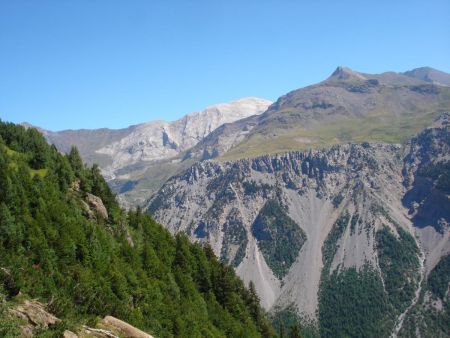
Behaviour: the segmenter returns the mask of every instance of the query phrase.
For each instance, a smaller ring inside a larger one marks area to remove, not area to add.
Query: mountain
[[[287,312],[295,313],[304,327],[314,326],[323,337],[350,336],[371,336],[384,337],[411,332],[434,336],[445,336],[449,332],[448,319],[450,307],[447,286],[449,282],[450,232],[449,168],[450,113],[444,113],[428,127],[403,145],[378,142],[365,142],[358,144],[339,144],[326,147],[224,162],[209,160],[197,163],[182,173],[171,178],[150,201],[149,212],[173,233],[185,232],[193,241],[209,242],[215,253],[235,267],[237,272],[246,282],[254,281],[263,305],[276,319],[285,316]]]
[[[380,74],[359,73],[346,67],[338,67],[326,80],[320,83],[293,91],[281,97],[263,114],[224,125],[216,130],[190,150],[188,155],[197,159],[207,159],[217,157],[227,160],[231,160],[290,150],[299,150],[349,142],[375,141],[394,142],[403,142],[433,121],[438,113],[450,109],[449,98],[450,88],[445,84],[423,79],[422,70],[431,68],[420,68],[404,73],[387,72]],[[450,78],[449,74],[432,70],[436,72]]]
[[[73,143],[80,149],[83,159],[90,163],[98,163],[112,188],[118,195],[122,205],[129,207],[145,204],[167,179],[187,169],[196,162],[213,158],[232,160],[288,151],[330,146],[336,144],[367,141],[397,143],[403,142],[432,122],[440,112],[450,110],[450,88],[446,84],[446,80],[450,75],[427,67],[419,68],[403,73],[387,72],[380,74],[361,73],[346,67],[338,67],[326,80],[317,84],[295,90],[281,97],[272,106],[268,100],[249,98],[210,107],[203,112],[190,114],[179,120],[172,122],[156,121],[118,130],[105,129],[53,132],[45,132],[48,141],[55,144],[60,151],[67,151]]]
[[[168,175],[177,171],[180,160],[176,158],[203,139],[219,126],[254,115],[260,114],[265,111],[271,102],[267,100],[256,98],[244,98],[228,103],[219,104],[207,107],[204,111],[189,114],[178,120],[172,122],[160,121],[154,121],[116,130],[107,129],[85,130],[67,130],[58,132],[42,131],[49,143],[54,144],[61,152],[68,152],[73,144],[77,146],[84,160],[91,164],[96,163],[100,165],[102,172],[125,204],[142,202],[169,177]]]
[[[139,210],[125,211],[121,209],[100,173],[98,166],[87,167],[75,147],[65,156],[49,145],[36,129],[0,122],[0,337],[7,337],[147,337],[181,337],[275,337],[274,332],[259,304],[258,298],[252,285],[247,289],[231,268],[217,259],[209,247],[190,243],[184,234],[173,236],[159,224]]]
[[[420,79],[424,81],[440,85],[450,86],[450,75],[444,72],[428,67],[423,67],[415,69],[403,73],[408,76]]]
[[[450,87],[423,77],[420,70],[403,73],[364,74],[339,66],[329,78],[318,84],[296,90],[281,97],[262,114],[225,125],[217,129],[188,151],[188,158],[198,161],[181,173],[169,179],[151,199],[148,210],[173,233],[184,232],[194,241],[209,242],[217,255],[234,266],[244,280],[254,282],[266,309],[277,319],[293,312],[305,326],[311,324],[323,336],[358,335],[356,329],[374,336],[385,336],[417,330],[425,334],[427,324],[438,335],[448,331],[448,325],[441,325],[448,314],[448,300],[441,290],[432,316],[425,310],[436,302],[437,293],[431,292],[429,276],[436,274],[442,289],[447,283],[447,258],[450,251],[448,181],[449,132],[448,113],[442,113],[450,110]],[[358,283],[371,290],[349,301],[345,295],[358,292]],[[370,307],[369,316],[359,317],[366,307]],[[423,291],[428,295],[427,301],[418,296]],[[401,258],[399,252],[405,252],[408,258]],[[421,327],[415,319],[423,318]],[[382,303],[371,302],[375,298]]]
[[[367,74],[357,72],[345,67],[338,67],[328,79],[317,84],[295,90],[281,97],[256,119],[256,124],[240,143],[222,155],[226,159],[237,159],[292,150],[298,150],[352,142],[374,141],[397,143],[404,141],[425,127],[435,119],[439,112],[450,110],[450,87],[423,80],[420,69],[404,73],[387,72],[380,74]]]
[[[126,137],[95,150],[97,154],[108,155],[112,160],[110,167],[113,172],[119,168],[142,161],[151,161],[165,159],[173,157],[190,148],[206,137],[211,132],[222,124],[236,121],[248,116],[259,114],[266,110],[270,102],[266,100],[254,98],[247,98],[227,103],[207,107],[204,111],[187,115],[181,119],[173,122],[158,121],[146,123],[133,127],[133,129]]]

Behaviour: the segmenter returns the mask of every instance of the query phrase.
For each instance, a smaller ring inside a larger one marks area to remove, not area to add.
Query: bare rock
[[[15,309],[11,309],[10,313],[17,318],[21,319],[27,323],[21,327],[21,336],[26,338],[33,337],[36,330],[39,329],[46,329],[50,326],[54,325],[60,321],[59,319],[45,310],[45,305],[37,301],[33,301],[25,300],[24,302],[18,305]]]
[[[90,207],[94,209],[102,218],[107,219],[108,219],[108,213],[105,207],[101,198],[92,194],[88,193],[87,192],[86,200]]]
[[[31,325],[23,325],[25,326],[21,326],[20,329],[21,337],[24,338],[30,338],[34,337],[34,327]]]
[[[70,190],[74,192],[76,192],[80,191],[80,180],[76,179],[78,180],[74,180],[70,185]]]
[[[54,325],[60,321],[59,319],[45,310],[45,305],[37,301],[32,301],[26,300],[17,306],[12,312],[20,318],[26,319],[32,324],[41,328],[47,328],[52,325]]]
[[[82,200],[81,199],[81,204],[88,218],[92,220],[95,219],[95,213],[91,209],[89,205],[89,204]]]
[[[63,338],[78,338],[78,335],[72,332],[73,331],[65,330],[63,334]]]
[[[118,336],[107,330],[94,328],[86,327],[85,325],[84,330],[84,331],[81,335],[82,338],[92,337],[103,338],[119,338]]]
[[[129,324],[114,317],[110,316],[106,316],[98,325],[98,326],[111,331],[112,333],[116,334],[121,337],[132,338],[152,338],[154,337],[140,330]]]

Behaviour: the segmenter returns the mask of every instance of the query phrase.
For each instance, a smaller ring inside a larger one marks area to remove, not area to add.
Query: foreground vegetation
[[[97,166],[89,168],[83,164],[76,149],[72,149],[69,155],[61,155],[54,147],[48,146],[43,137],[35,130],[0,122],[0,279],[0,336],[16,336],[18,323],[6,311],[19,298],[36,298],[48,304],[48,310],[63,320],[61,324],[42,335],[59,337],[65,328],[74,330],[82,324],[95,322],[99,316],[112,315],[159,337],[273,337],[274,332],[259,304],[259,300],[253,287],[248,290],[230,267],[218,261],[210,248],[190,243],[184,235],[173,237],[160,225],[139,210],[127,212],[120,209]],[[106,215],[86,203],[87,193],[100,197],[106,208]]]

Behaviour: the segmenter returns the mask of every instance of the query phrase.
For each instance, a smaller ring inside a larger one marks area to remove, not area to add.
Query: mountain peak
[[[348,67],[342,66],[338,66],[334,72],[332,74],[327,80],[349,80],[353,79],[366,80],[364,76]]]
[[[265,109],[273,102],[266,99],[255,97],[244,97],[228,102],[215,104],[213,105],[207,106],[203,112],[214,109],[224,109],[226,108],[240,111],[244,116],[242,117],[247,117],[248,114],[252,115],[259,114],[265,111]],[[199,114],[196,112],[187,115]],[[258,110],[258,113],[254,113],[255,109]],[[247,109],[249,112],[245,113]]]
[[[419,79],[428,82],[435,84],[441,85],[450,86],[450,74],[440,71],[430,67],[422,67],[416,68],[411,70],[404,73],[403,74],[407,76]]]

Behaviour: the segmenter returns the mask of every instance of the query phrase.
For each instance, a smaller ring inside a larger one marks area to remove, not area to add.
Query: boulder
[[[21,303],[14,309],[11,310],[11,313],[17,317],[23,319],[27,321],[35,327],[44,328],[54,325],[60,321],[59,319],[45,310],[45,305],[37,301],[32,301],[26,300]]]
[[[72,331],[66,330],[65,330],[63,334],[63,338],[79,338],[77,334],[73,333]]]
[[[73,181],[70,185],[70,188],[69,189],[73,192],[79,192],[80,190],[80,180],[76,179],[78,180]]]
[[[84,326],[84,332],[81,333],[80,337],[83,338],[93,338],[91,337],[100,338],[119,338],[118,336],[107,330],[102,329],[92,328]]]
[[[88,193],[87,192],[86,199],[86,200],[90,207],[94,209],[102,218],[107,219],[108,219],[108,213],[106,207],[105,207],[101,198],[92,194]]]
[[[128,338],[152,338],[154,337],[140,330],[129,324],[114,317],[110,316],[106,316],[102,321],[98,323],[98,327],[104,328],[121,337]]]
[[[10,313],[14,316],[26,322],[20,327],[21,337],[28,338],[34,337],[36,330],[42,329],[46,329],[50,326],[57,324],[60,320],[45,310],[45,305],[37,301],[24,300],[23,302],[18,305],[14,309],[10,309]],[[71,336],[66,338],[72,338]]]

